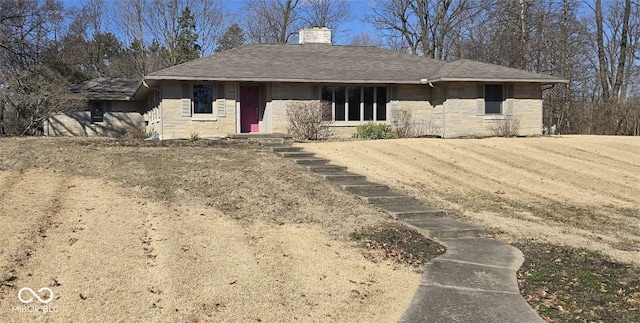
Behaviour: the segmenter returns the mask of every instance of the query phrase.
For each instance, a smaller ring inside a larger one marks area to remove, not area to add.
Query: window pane
[[[360,121],[360,93],[361,91],[360,87],[348,87],[348,94],[349,112],[348,116],[350,121]]]
[[[104,110],[104,103],[102,102],[92,102],[91,107],[91,122],[94,123],[99,122],[103,122]]]
[[[485,87],[485,100],[490,101],[502,101],[503,99],[503,86],[500,84],[486,84]]]
[[[374,88],[372,87],[364,87],[364,120],[371,121],[369,120],[374,120]]]
[[[485,114],[500,114],[502,113],[501,109],[502,101],[485,101]]]
[[[386,87],[377,87],[376,90],[376,120],[383,121],[387,120],[386,119],[386,101],[387,103],[386,94],[387,94]]]
[[[332,94],[332,88],[330,87],[325,87],[327,86],[321,88],[321,102],[323,105],[323,109],[322,120],[325,121],[332,121],[333,116],[332,115],[332,101],[333,103]]]
[[[345,88],[343,87],[336,87],[335,90],[335,120],[338,121],[344,121],[345,119]]]
[[[331,102],[333,101],[332,96],[332,87],[330,87],[324,86],[326,87],[322,87],[321,94],[321,99],[322,101]]]
[[[194,85],[193,90],[193,95],[194,113],[212,113],[212,85]]]
[[[485,114],[501,114],[502,112],[503,90],[503,86],[500,84],[485,84]]]

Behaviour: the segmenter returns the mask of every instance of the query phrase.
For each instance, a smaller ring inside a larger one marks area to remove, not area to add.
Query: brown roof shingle
[[[416,84],[432,82],[461,80],[472,81],[517,81],[546,83],[565,82],[559,78],[491,64],[486,64],[464,59],[452,62],[447,62],[375,47],[357,46],[345,46],[322,44],[252,44],[189,62],[152,73],[144,78],[150,80],[185,80],[289,82],[332,83],[365,83]]]
[[[446,64],[434,73],[423,79],[423,83],[445,81],[483,81],[487,82],[496,81],[524,82],[549,83],[558,83],[567,82],[564,79],[544,74],[534,73],[523,70],[492,64],[484,63],[466,59],[460,59]]]
[[[89,100],[100,101],[127,101],[131,100],[134,94],[141,84],[142,80],[140,79],[116,78],[111,78],[102,77],[93,79],[74,85],[70,90],[75,93],[84,93]]]
[[[183,79],[206,80],[256,81],[319,82],[370,83],[420,83],[420,79],[440,68],[444,62],[375,47],[353,46],[342,46],[323,44],[253,44],[234,49],[149,74],[145,79]]]

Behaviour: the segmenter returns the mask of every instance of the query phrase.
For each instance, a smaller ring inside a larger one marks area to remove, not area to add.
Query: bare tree
[[[400,39],[410,53],[438,59],[448,59],[452,54],[453,42],[459,41],[461,30],[467,20],[472,19],[480,13],[481,6],[475,0],[379,0],[371,3],[373,13],[368,18],[376,27],[379,31],[383,32],[388,39],[395,40]]]
[[[116,24],[118,30],[123,38],[123,43],[129,46],[129,55],[130,59],[129,70],[133,72],[131,75],[141,77],[152,71],[149,67],[146,52],[145,42],[146,38],[144,14],[148,4],[145,0],[123,0],[115,2],[116,10],[119,14]]]
[[[355,46],[370,46],[381,47],[384,45],[383,44],[382,40],[378,38],[374,35],[368,32],[363,32],[353,36],[349,42],[350,45]]]
[[[245,0],[243,11],[246,15],[245,26],[249,40],[253,42],[264,43],[287,43],[299,28],[299,18],[296,10],[300,2],[299,0]]]
[[[144,18],[145,24],[152,36],[148,38],[157,40],[159,45],[165,48],[170,54],[175,48],[177,39],[180,31],[178,19],[187,6],[193,14],[196,27],[196,33],[201,43],[200,46],[201,50],[200,55],[208,55],[214,52],[219,38],[227,28],[227,13],[220,0],[149,0],[149,4]]]
[[[13,73],[6,81],[5,87],[0,94],[0,102],[4,102],[11,116],[6,129],[9,134],[22,135],[31,135],[40,134],[44,121],[48,119],[55,113],[74,111],[86,104],[85,98],[81,95],[69,93],[70,84],[56,72],[41,64],[37,64]]]
[[[351,10],[349,2],[345,0],[304,0],[300,7],[301,27],[326,27],[332,30],[332,35],[337,36],[342,33],[341,26],[349,19]]]

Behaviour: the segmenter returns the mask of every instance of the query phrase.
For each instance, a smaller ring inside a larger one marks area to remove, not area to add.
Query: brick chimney
[[[325,27],[314,27],[312,28],[304,28],[299,31],[299,44],[309,44],[313,43],[320,44],[332,44],[331,34],[331,30]]]

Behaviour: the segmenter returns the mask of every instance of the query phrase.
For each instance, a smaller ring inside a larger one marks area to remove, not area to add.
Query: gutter
[[[164,80],[187,81],[207,81],[230,82],[266,82],[299,83],[330,83],[353,84],[421,84],[421,80],[418,79],[414,80],[396,80],[384,79],[378,80],[374,79],[365,80],[367,79],[346,80],[326,79],[280,78],[243,77],[202,77],[194,76],[196,77],[188,76],[147,76],[145,80]]]
[[[494,82],[499,83],[503,82],[508,83],[539,83],[543,84],[564,83],[569,83],[569,80],[563,79],[528,79],[506,78],[436,78],[432,79],[421,79],[420,82],[422,84],[426,84],[440,82]]]
[[[160,124],[161,130],[162,135],[164,135],[164,110],[162,106],[162,92],[160,88],[157,88],[149,86],[146,82],[147,81],[143,79],[142,81],[142,85],[147,88],[158,93],[160,97],[160,103],[159,101],[161,113],[161,120]],[[159,134],[158,138],[161,139]]]

